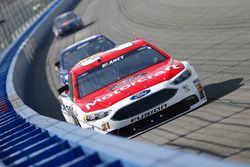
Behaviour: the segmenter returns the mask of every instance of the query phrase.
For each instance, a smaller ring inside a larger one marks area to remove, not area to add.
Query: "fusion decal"
[[[167,103],[163,104],[157,107],[150,110],[149,111],[139,115],[140,116],[137,116],[131,119],[131,123],[138,121],[145,118],[158,112],[166,108],[167,108],[167,104],[165,104]]]

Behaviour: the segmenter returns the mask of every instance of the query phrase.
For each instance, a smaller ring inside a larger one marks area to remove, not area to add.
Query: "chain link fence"
[[[34,20],[53,0],[0,0],[0,54],[20,35]]]

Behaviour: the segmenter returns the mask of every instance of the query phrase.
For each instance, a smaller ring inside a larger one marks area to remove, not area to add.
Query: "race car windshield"
[[[113,59],[78,76],[77,79],[78,93],[80,98],[89,94],[97,90],[107,86],[132,74],[142,70],[166,60],[166,57],[162,55],[158,52],[152,48],[148,46],[144,46],[139,48],[120,56]]]
[[[111,42],[111,41],[104,37],[99,37],[99,38],[91,40],[79,46],[71,51],[64,53],[63,58],[62,68],[65,70],[68,70],[78,63],[81,60],[97,53],[106,51],[114,47],[115,45],[115,44]]]
[[[77,18],[76,17],[76,15],[74,13],[70,12],[69,13],[63,14],[63,15],[56,18],[54,22],[54,25],[59,28],[63,25],[63,23],[69,20]]]

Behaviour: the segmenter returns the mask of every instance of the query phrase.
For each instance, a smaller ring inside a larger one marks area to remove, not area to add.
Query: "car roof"
[[[84,44],[85,43],[86,43],[91,40],[101,37],[103,37],[108,38],[104,36],[105,35],[99,34],[97,35],[91,36],[75,43],[67,47],[61,51],[59,55],[60,57],[63,56],[64,53],[69,51],[72,50],[73,50],[79,46]],[[113,42],[112,40],[111,42]]]
[[[56,17],[56,19],[58,19],[63,18],[69,14],[74,14],[74,15],[76,14],[72,11],[68,11],[68,12],[63,13]]]
[[[75,65],[70,71],[77,75],[81,74],[88,70],[97,66],[101,64],[117,57],[121,56],[121,55],[131,51],[142,46],[148,45],[152,46],[151,44],[146,41],[143,40],[139,38],[134,41],[125,43],[105,52],[99,53],[96,54],[84,59]]]

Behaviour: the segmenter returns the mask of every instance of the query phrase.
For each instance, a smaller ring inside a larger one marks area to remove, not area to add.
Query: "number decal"
[[[65,108],[66,106],[66,110],[70,111],[69,112],[73,111],[73,106],[67,106],[66,104]]]
[[[81,126],[80,125],[80,124],[77,118],[77,114],[75,113],[73,109],[73,105],[69,106],[65,106],[66,109],[69,114],[73,119],[75,123],[75,125]]]
[[[109,122],[107,122],[101,125],[103,131],[105,131],[111,128]]]

